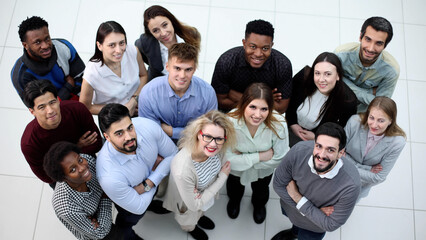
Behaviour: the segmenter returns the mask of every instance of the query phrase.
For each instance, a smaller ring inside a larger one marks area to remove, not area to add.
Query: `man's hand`
[[[299,193],[298,188],[294,180],[291,180],[287,186],[286,189],[289,195],[293,200],[297,204],[300,200],[302,197],[303,196]]]
[[[242,98],[243,94],[237,91],[231,89],[228,94],[229,99],[231,99],[236,105],[241,98]]]
[[[141,183],[133,187],[138,193],[139,195],[145,193],[145,188],[143,184],[143,182],[141,182]],[[151,180],[147,178],[146,180],[145,178],[145,181],[152,189],[155,185]]]
[[[378,87],[373,87],[373,95],[376,96],[377,88]]]
[[[381,164],[379,163],[380,164],[373,165],[370,170],[372,172],[376,174],[383,170],[383,168]]]
[[[172,137],[173,133],[173,129],[172,126],[169,125],[165,123],[161,123],[161,127],[164,132],[170,137]]]
[[[278,91],[277,87],[276,89],[275,87],[272,91],[274,101],[279,102],[282,98],[282,94],[279,92]]]
[[[323,207],[319,209],[327,216],[330,216],[334,211],[334,206],[326,206],[328,207]]]
[[[163,159],[164,161],[164,157],[163,157],[159,155],[157,155],[157,157],[156,162],[155,162],[153,167],[152,170],[152,171],[156,171],[155,170],[159,164],[160,164]]]
[[[97,133],[95,132],[91,133],[91,131],[88,131],[81,136],[77,144],[78,147],[81,148],[88,146],[95,143],[97,139]]]

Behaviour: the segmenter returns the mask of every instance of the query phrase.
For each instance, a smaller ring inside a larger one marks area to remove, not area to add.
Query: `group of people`
[[[294,224],[292,228],[277,233],[272,239],[322,239],[327,231],[334,231],[345,223],[359,198],[367,196],[371,187],[384,181],[405,145],[405,132],[396,124],[397,106],[391,98],[399,75],[399,67],[395,59],[384,50],[393,36],[392,25],[383,17],[372,17],[366,20],[361,29],[359,43],[346,44],[337,48],[335,53],[322,52],[310,66],[306,66],[293,76],[291,62],[285,55],[273,48],[274,28],[268,21],[256,20],[247,23],[243,45],[226,51],[217,61],[210,85],[194,75],[197,67],[201,38],[196,28],[183,24],[165,8],[155,5],[145,9],[143,23],[145,31],[134,44],[128,44],[125,31],[119,23],[112,21],[101,23],[96,34],[95,53],[85,65],[69,41],[62,39],[51,39],[46,21],[39,17],[26,18],[18,28],[25,54],[16,61],[11,73],[12,82],[21,98],[35,119],[28,124],[21,139],[21,149],[34,174],[54,189],[52,204],[58,219],[79,239],[143,239],[132,229],[148,210],[161,214],[172,212],[178,224],[196,239],[209,239],[204,229],[214,229],[215,223],[203,213],[213,206],[220,189],[225,185],[229,199],[226,210],[231,220],[238,217],[245,186],[252,185],[253,221],[259,224],[265,221],[270,181],[281,200],[281,211]],[[118,213],[113,225],[112,212],[113,203]],[[98,115],[100,132],[93,120],[92,114]]]

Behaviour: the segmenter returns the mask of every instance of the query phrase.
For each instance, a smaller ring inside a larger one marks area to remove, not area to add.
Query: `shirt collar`
[[[108,141],[106,142],[107,146],[109,155],[112,160],[117,162],[121,165],[123,165],[128,161],[133,160],[135,157],[136,159],[136,154],[125,154],[120,152],[116,150],[112,144]],[[137,148],[139,149],[139,142]]]
[[[378,142],[379,140],[383,139],[385,135],[383,134],[379,136],[372,134],[370,130],[369,129],[367,136],[368,139],[372,139],[374,142]]]
[[[308,164],[311,170],[311,172],[317,175],[321,178],[333,179],[338,173],[340,169],[343,165],[343,161],[340,159],[338,159],[338,161],[336,165],[328,172],[324,174],[318,174],[314,168],[313,161],[313,156],[311,156],[308,161]]]

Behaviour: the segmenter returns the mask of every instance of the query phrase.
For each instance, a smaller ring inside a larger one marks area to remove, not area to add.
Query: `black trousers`
[[[133,226],[137,224],[139,220],[143,217],[145,213],[144,213],[140,215],[134,214],[122,208],[116,204],[115,203],[116,210],[117,208],[118,213],[115,224],[120,230],[123,235],[123,239],[127,240],[131,240],[136,239],[136,234],[132,228]]]
[[[272,178],[272,174],[256,181],[251,183],[252,191],[253,192],[251,201],[254,207],[255,208],[259,208],[265,206],[268,201],[269,197],[269,185]],[[236,203],[240,203],[244,193],[245,186],[240,183],[240,177],[229,174],[226,185],[227,190],[227,194],[231,201]]]

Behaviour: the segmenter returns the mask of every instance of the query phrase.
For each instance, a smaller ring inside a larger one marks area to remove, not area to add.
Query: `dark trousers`
[[[272,173],[271,175],[263,178],[251,183],[252,191],[253,192],[251,201],[255,209],[256,208],[260,208],[266,205],[269,198],[269,185],[272,178]],[[226,185],[227,190],[227,194],[230,200],[235,203],[240,203],[244,193],[245,186],[240,183],[240,177],[229,174]]]
[[[115,225],[119,228],[123,235],[123,239],[126,240],[131,240],[136,239],[136,234],[132,228],[133,226],[137,224],[139,220],[143,217],[145,213],[144,213],[140,215],[134,214],[122,208],[116,204],[115,205],[115,206],[118,212],[116,219]]]
[[[293,234],[296,235],[298,240],[319,240],[323,239],[326,233],[326,232],[319,233],[308,230],[301,228],[300,228],[293,224],[292,229]],[[281,208],[282,212],[286,217],[287,215],[283,208]]]

